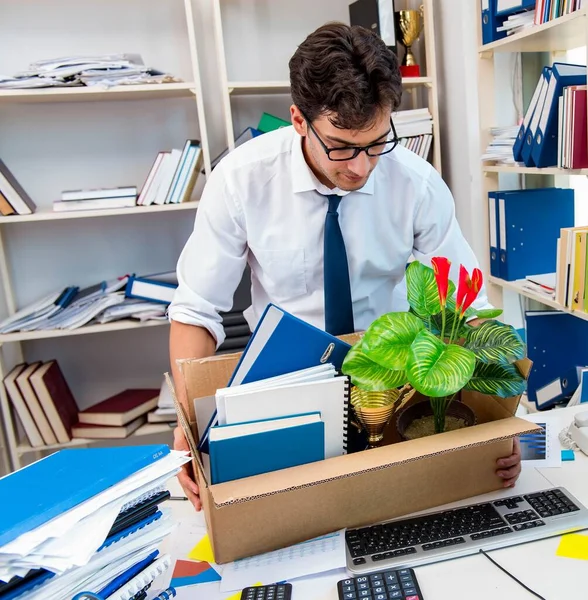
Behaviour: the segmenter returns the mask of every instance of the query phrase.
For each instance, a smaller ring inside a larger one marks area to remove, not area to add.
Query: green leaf
[[[478,360],[484,363],[508,364],[525,357],[525,345],[519,335],[513,327],[497,321],[486,321],[476,327],[471,328],[464,346],[473,352]]]
[[[424,265],[418,261],[413,261],[406,270],[407,292],[407,298],[410,306],[419,317],[427,317],[441,312],[441,308],[439,298],[438,291],[433,269]],[[448,299],[455,293],[455,284],[450,280],[448,286]]]
[[[494,319],[499,316],[503,313],[503,309],[498,309],[492,308],[494,309],[489,309],[473,310],[472,315],[474,315],[478,318],[483,319]],[[466,311],[466,315],[469,317],[468,311]]]
[[[473,376],[465,387],[465,389],[499,397],[506,398],[522,394],[526,389],[527,383],[525,379],[519,372],[515,365],[511,364],[500,365],[477,362]]]
[[[424,329],[423,323],[415,316],[407,312],[397,312],[386,314],[380,317],[369,326],[362,340],[362,350],[375,362],[381,366],[393,370],[405,370],[408,359],[409,350],[417,334]]]
[[[387,369],[379,365],[368,357],[362,350],[362,344],[358,343],[350,349],[345,358],[342,365],[342,372],[350,376],[352,383],[361,389],[368,391],[382,391],[396,388],[405,384],[408,380],[405,371],[401,370],[397,371]]]
[[[472,352],[455,344],[447,345],[430,332],[423,330],[416,338],[411,347],[407,370],[409,383],[422,394],[432,397],[440,397],[452,395],[464,387],[470,378],[475,368],[475,357]]]

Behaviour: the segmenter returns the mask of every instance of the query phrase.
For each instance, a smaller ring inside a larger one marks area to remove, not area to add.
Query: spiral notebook
[[[345,376],[338,376],[319,381],[312,381],[268,389],[262,389],[241,393],[234,393],[224,399],[225,416],[227,425],[284,417],[304,413],[319,412],[324,423],[325,459],[347,454],[347,432],[349,401],[349,379]]]

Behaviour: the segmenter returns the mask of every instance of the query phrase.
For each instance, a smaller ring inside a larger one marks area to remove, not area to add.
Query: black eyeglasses
[[[320,143],[326,153],[329,160],[334,161],[348,161],[353,159],[363,152],[372,157],[386,154],[394,150],[399,142],[392,118],[390,120],[391,130],[393,137],[392,139],[373,143],[363,147],[348,146],[337,148],[329,148],[324,142],[308,118],[303,114],[304,117],[309,127]]]

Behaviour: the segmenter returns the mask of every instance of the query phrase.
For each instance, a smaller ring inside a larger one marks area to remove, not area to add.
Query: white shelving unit
[[[203,153],[203,163],[206,176],[210,175],[211,165],[208,134],[206,124],[196,40],[194,6],[196,0],[179,0],[177,7],[183,6],[183,16],[190,61],[190,82],[179,83],[116,86],[106,89],[98,87],[78,88],[56,88],[21,90],[0,90],[0,121],[3,108],[9,105],[26,105],[45,103],[55,107],[57,103],[106,102],[123,100],[129,102],[183,98],[192,101]],[[14,290],[14,276],[24,276],[11,272],[11,263],[6,236],[7,228],[24,228],[26,224],[33,224],[37,228],[74,220],[76,224],[88,220],[104,219],[107,224],[110,217],[127,217],[143,215],[180,214],[190,215],[198,206],[197,200],[176,205],[137,206],[132,208],[55,213],[43,207],[31,215],[16,215],[8,217],[0,217],[0,280],[6,308],[9,315],[14,314],[18,308]],[[90,325],[74,330],[51,330],[15,333],[0,335],[0,382],[13,365],[8,364],[7,354],[12,363],[25,361],[22,343],[128,330],[129,332],[140,329],[167,326],[167,321],[154,320],[145,322],[124,320],[101,325]],[[60,448],[104,442],[106,440],[72,440],[69,444],[37,447],[33,448],[19,437],[19,432],[5,387],[0,383],[0,412],[5,440],[2,446],[4,462],[10,470],[20,468],[23,455],[55,450]],[[148,424],[136,431],[132,437],[170,432],[168,424]],[[97,235],[108,235],[108,228],[99,226]],[[84,54],[84,48],[80,47],[77,53]],[[88,111],[92,114],[92,108],[88,104]],[[23,181],[23,187],[27,188],[27,182]]]
[[[490,128],[495,125],[497,116],[496,97],[494,86],[495,74],[494,55],[498,53],[527,53],[536,52],[549,53],[551,62],[558,60],[566,62],[566,52],[581,47],[586,47],[588,53],[588,26],[587,9],[583,8],[575,12],[486,45],[478,45],[478,91],[481,135],[480,140],[480,155],[484,152],[491,138]],[[572,170],[554,167],[546,168],[532,168],[521,166],[497,165],[487,163],[482,165],[483,194],[480,212],[482,216],[486,241],[485,247],[489,248],[488,193],[500,189],[500,175],[512,174],[527,177],[541,175],[549,175],[557,177],[557,185],[564,187],[569,185],[569,177],[579,175],[584,176],[588,175],[588,169]],[[490,300],[495,306],[503,306],[503,290],[509,290],[528,300],[532,300],[552,308],[566,312],[582,319],[588,320],[588,315],[578,311],[572,311],[549,299],[524,289],[521,281],[507,281],[494,277],[489,277],[488,291]],[[483,258],[484,272],[489,273],[489,254],[487,251]],[[481,26],[478,22],[478,39],[481,40]]]
[[[229,149],[234,149],[235,131],[233,119],[232,98],[239,96],[247,96],[288,95],[290,91],[289,80],[248,81],[241,81],[229,80],[227,61],[226,43],[224,34],[222,8],[222,0],[214,0],[214,24],[217,59],[220,66],[220,74],[222,94],[222,104],[225,122],[226,144]],[[406,91],[410,93],[423,87],[427,92],[428,98],[428,106],[433,119],[433,164],[440,173],[442,168],[441,161],[439,113],[438,100],[437,73],[435,49],[433,0],[424,0],[424,23],[423,34],[425,49],[427,76],[403,79],[403,85]],[[413,94],[413,108],[418,106],[417,94]],[[346,0],[343,6],[349,5]]]

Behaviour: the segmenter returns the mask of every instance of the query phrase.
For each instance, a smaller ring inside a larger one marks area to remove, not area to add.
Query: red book
[[[570,165],[572,169],[580,169],[588,167],[588,156],[587,101],[587,93],[586,86],[578,86],[573,92],[573,114],[572,121],[573,125],[572,138],[572,148]]]
[[[33,388],[59,443],[66,443],[71,441],[71,434],[72,426],[78,421],[78,406],[57,362],[53,360],[42,365],[30,376],[29,381]]]
[[[127,389],[89,408],[79,412],[79,423],[84,424],[112,426],[123,426],[157,407],[159,393],[160,389]]]

